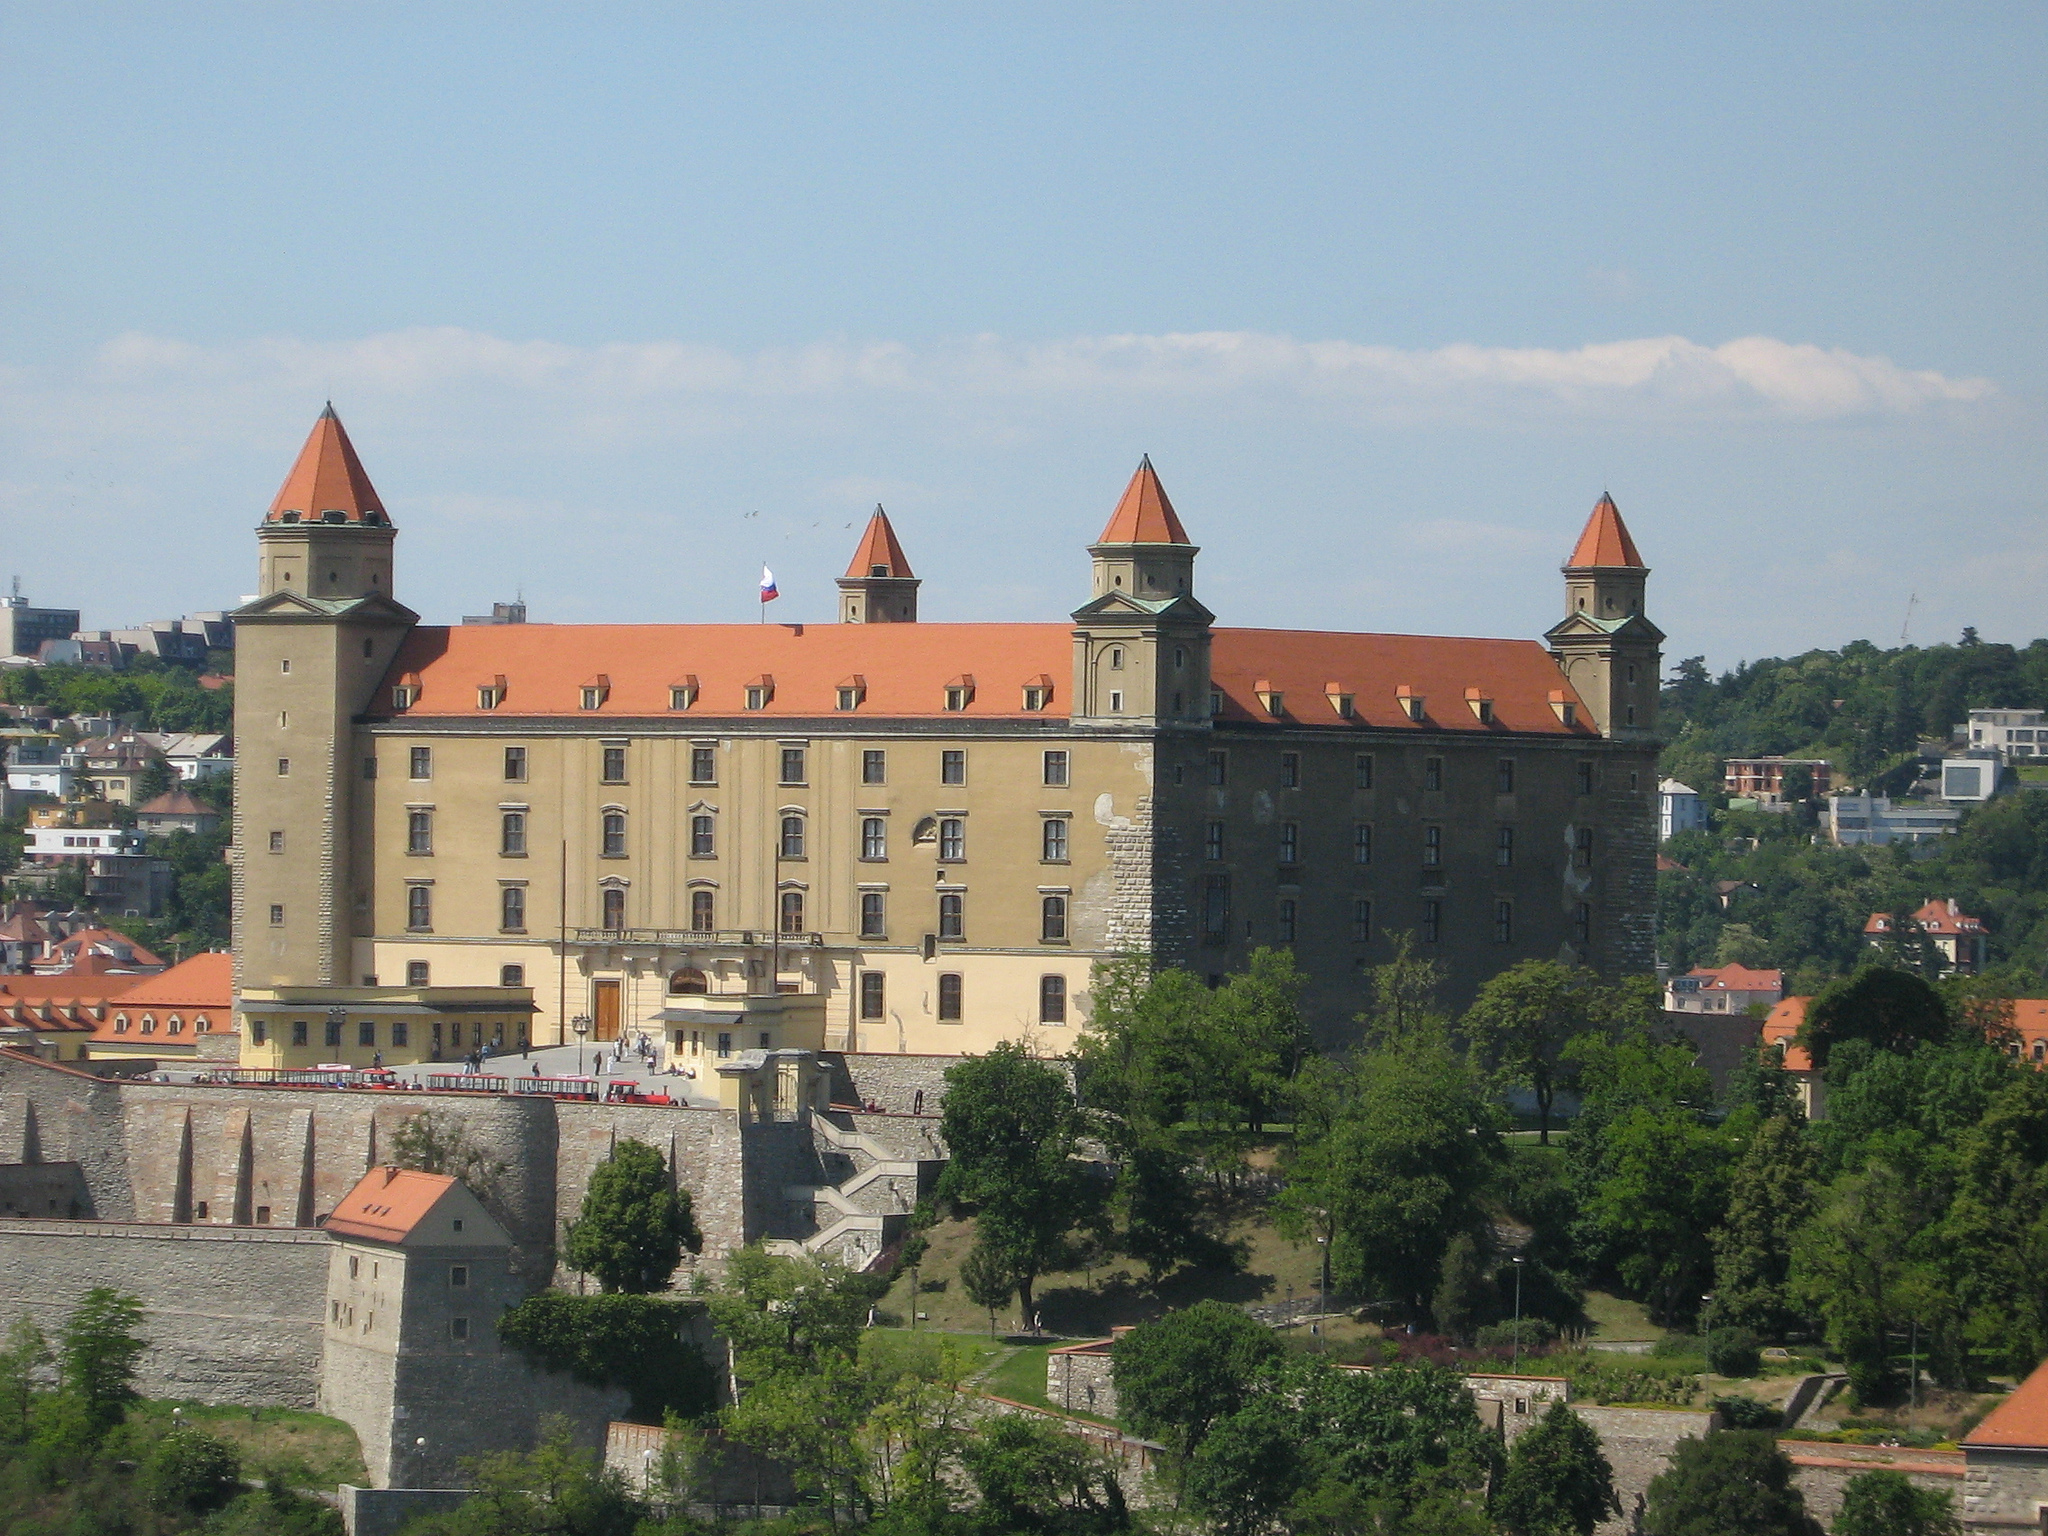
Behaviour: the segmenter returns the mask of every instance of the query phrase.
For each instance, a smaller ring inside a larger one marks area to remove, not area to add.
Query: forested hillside
[[[1745,664],[1715,680],[1698,656],[1679,663],[1662,699],[1669,741],[1661,771],[1698,789],[1715,808],[1711,832],[1682,834],[1663,848],[1679,866],[1659,878],[1660,957],[1676,969],[1733,962],[1784,968],[1790,991],[1809,994],[1865,956],[1860,930],[1872,911],[1910,911],[1931,897],[1952,898],[1989,923],[1994,980],[2017,992],[2037,992],[2048,974],[2048,791],[2025,790],[1966,814],[1960,833],[1930,848],[1838,848],[1815,840],[1812,815],[1727,811],[1719,790],[1726,757],[1773,754],[1825,757],[1847,783],[1896,794],[1912,783],[1917,741],[1946,738],[1972,707],[2048,707],[2048,639],[2021,648],[1981,642],[1968,630],[1959,644],[1884,650],[1868,642]]]

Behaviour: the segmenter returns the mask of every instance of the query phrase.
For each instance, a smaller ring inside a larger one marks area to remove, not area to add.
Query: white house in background
[[[222,733],[144,733],[136,733],[140,739],[154,746],[183,780],[194,781],[232,773],[234,763],[231,737]]]
[[[1987,752],[1986,755],[1944,759],[1941,766],[1941,797],[1951,803],[1984,803],[1996,794],[2003,769],[2000,760]]]
[[[1970,710],[1968,721],[1954,728],[1955,738],[1969,747],[1997,753],[2000,761],[2022,760],[2048,756],[2048,723],[2044,723],[2044,711],[1988,708]]]
[[[7,789],[21,794],[42,793],[65,799],[71,795],[76,777],[73,767],[65,763],[62,744],[54,738],[16,740],[8,749],[7,771]]]
[[[1956,808],[1923,802],[1894,802],[1883,796],[1842,794],[1830,796],[1823,804],[1821,826],[1833,843],[1844,846],[1926,842],[1955,833],[1962,814]]]
[[[1665,1007],[1670,1012],[1740,1014],[1754,1003],[1774,1008],[1783,996],[1782,971],[1751,969],[1737,964],[1716,968],[1698,968],[1667,981]]]
[[[1706,809],[1700,796],[1694,789],[1674,779],[1665,779],[1659,785],[1659,841],[1668,840],[1678,833],[1705,829],[1707,825]]]

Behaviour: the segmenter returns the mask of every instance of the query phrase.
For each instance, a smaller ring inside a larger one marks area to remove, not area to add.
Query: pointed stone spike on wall
[[[235,1169],[232,1209],[234,1224],[254,1225],[253,1194],[253,1137],[250,1115],[245,1111],[229,1123],[239,1128],[229,1133]]]
[[[315,1223],[315,1122],[311,1112],[304,1113],[304,1129],[294,1224],[299,1227],[312,1227]]]
[[[191,1116],[189,1106],[181,1116],[170,1220],[175,1223],[188,1225],[192,1220],[193,1147]]]

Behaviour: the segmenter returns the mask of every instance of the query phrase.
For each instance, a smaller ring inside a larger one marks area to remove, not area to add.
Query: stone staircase
[[[910,1212],[944,1163],[928,1134],[921,1134],[922,1147],[893,1148],[852,1125],[841,1125],[832,1114],[815,1112],[809,1116],[820,1169],[828,1175],[846,1171],[835,1183],[786,1184],[782,1193],[792,1213],[812,1229],[800,1238],[768,1239],[763,1245],[768,1251],[793,1256],[828,1258],[858,1271],[870,1267],[907,1229]],[[930,1157],[905,1154],[929,1151]]]

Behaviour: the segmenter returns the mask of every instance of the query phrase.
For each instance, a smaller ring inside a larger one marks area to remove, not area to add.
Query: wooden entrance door
[[[619,1037],[621,1006],[621,982],[617,979],[596,979],[593,984],[593,1022],[592,1039],[599,1041],[612,1041]]]

